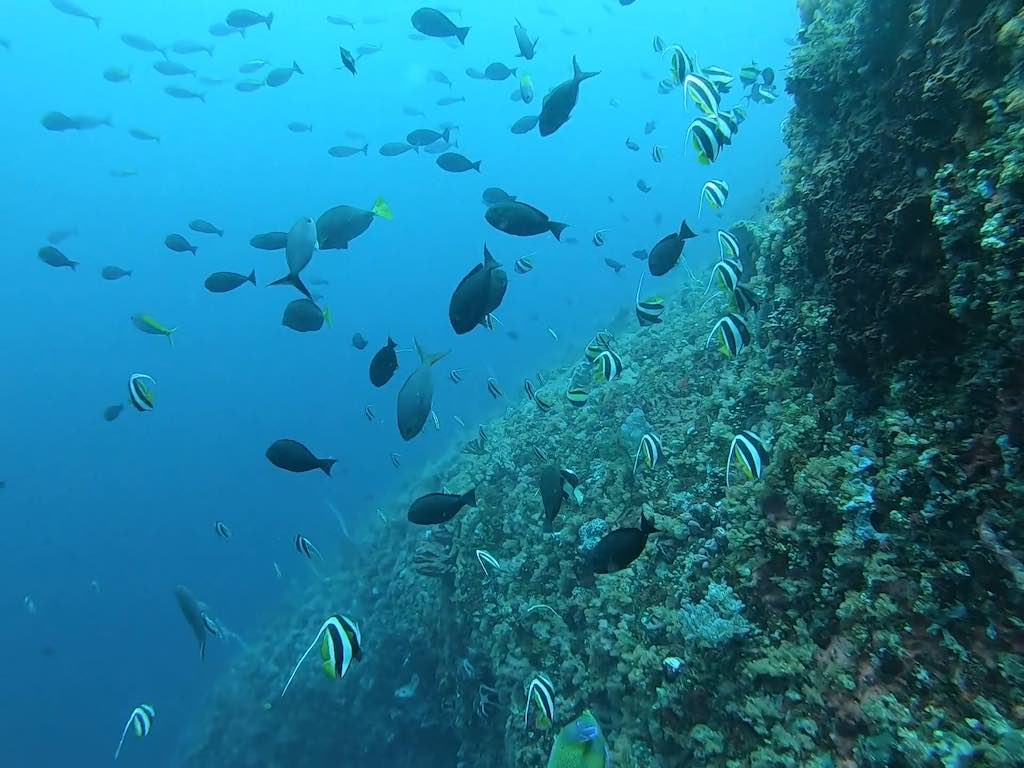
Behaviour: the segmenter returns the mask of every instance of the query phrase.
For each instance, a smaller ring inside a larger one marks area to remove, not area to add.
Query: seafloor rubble
[[[663,324],[637,331],[632,317],[612,329],[628,368],[620,379],[596,388],[582,410],[564,405],[565,371],[539,390],[560,403],[547,415],[525,400],[489,428],[484,453],[449,457],[389,509],[364,558],[305,595],[301,612],[274,618],[263,640],[222,679],[199,720],[183,762],[188,766],[311,768],[334,764],[544,766],[553,733],[524,725],[525,683],[543,671],[555,682],[559,719],[591,706],[608,735],[616,764],[624,766],[1024,766],[1024,523],[1020,449],[1024,442],[1024,14],[1019,1],[800,0],[805,27],[787,81],[797,105],[787,124],[786,190],[763,221],[736,227],[752,286],[764,299],[752,345],[731,360],[703,344],[725,301],[703,307],[699,289],[672,300]],[[362,621],[366,658],[339,684],[305,668],[283,701],[277,695],[288,670],[325,616],[342,609]],[[579,556],[607,526],[636,525],[642,507],[661,530],[630,570],[593,579]],[[443,485],[460,492],[476,484],[480,503],[431,537],[403,522],[408,499]],[[552,534],[544,534],[534,446],[581,476],[584,501],[564,506]],[[771,448],[764,478],[725,484],[730,439],[744,428],[760,434]],[[631,472],[639,435],[650,429],[664,440],[666,463]],[[503,564],[500,572],[484,573],[475,550],[486,549]],[[410,698],[395,695],[416,673],[421,683]]]

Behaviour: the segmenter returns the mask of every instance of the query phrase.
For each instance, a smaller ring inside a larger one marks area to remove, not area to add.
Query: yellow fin
[[[378,198],[375,202],[371,211],[375,215],[386,220],[393,220],[394,215],[387,201],[382,198]]]
[[[326,324],[329,328],[333,328],[332,319],[332,315],[331,311],[329,307],[324,307],[322,311],[323,316]]]

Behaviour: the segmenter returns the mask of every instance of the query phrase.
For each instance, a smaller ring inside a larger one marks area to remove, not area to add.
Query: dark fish
[[[461,154],[453,152],[447,152],[440,155],[436,160],[436,164],[443,170],[454,173],[459,173],[474,170],[480,173],[481,161],[473,162]]]
[[[388,383],[398,368],[398,360],[396,350],[396,343],[388,336],[387,344],[375,353],[369,367],[369,378],[374,387],[381,387]]]
[[[412,25],[419,32],[430,37],[442,38],[455,37],[463,44],[470,30],[470,27],[458,27],[443,13],[437,9],[424,7],[414,12],[411,18]]]
[[[269,251],[286,249],[287,244],[288,232],[269,232],[253,236],[250,240],[250,245],[255,248]]]
[[[408,144],[414,147],[424,147],[439,141],[447,143],[450,141],[450,129],[446,128],[443,132],[439,132],[428,129],[418,129],[411,132],[407,135],[406,140]]]
[[[466,101],[465,97],[445,97],[440,99],[435,103],[439,106],[448,106],[464,102]]]
[[[205,94],[193,91],[192,90],[176,86],[169,86],[164,89],[165,93],[174,98],[183,100],[190,99],[197,99],[204,103],[205,103]]]
[[[561,471],[555,465],[547,464],[541,471],[538,481],[544,507],[544,520],[543,531],[548,532],[553,531],[553,522],[560,510],[564,499],[563,490],[563,479]]]
[[[539,120],[539,116],[524,116],[519,119],[512,125],[510,129],[513,134],[522,135],[531,132],[537,125]]]
[[[645,123],[644,130],[645,135],[650,135],[656,129],[656,125],[655,121],[649,121]]]
[[[485,214],[485,219],[495,228],[510,235],[521,236],[532,236],[550,232],[557,239],[561,240],[561,234],[568,225],[560,222],[553,221],[545,214],[539,210],[527,204],[517,201],[510,201],[489,206]]]
[[[482,323],[487,316],[499,307],[507,289],[507,275],[493,257],[485,243],[483,263],[475,266],[459,283],[452,295],[449,308],[449,319],[454,331],[460,335],[468,333]]]
[[[639,151],[640,148],[638,144],[630,138],[627,138],[625,143],[626,147],[632,151]]]
[[[771,67],[767,67],[762,70],[761,74],[763,82],[766,87],[771,88],[774,83],[775,79],[775,72]]]
[[[266,453],[267,459],[276,466],[289,472],[300,473],[319,470],[330,476],[332,468],[337,461],[333,459],[322,459],[317,457],[302,444],[296,441],[288,439],[280,439],[271,444]]]
[[[61,13],[74,17],[91,20],[98,29],[100,26],[101,18],[88,13],[70,0],[50,0],[52,6]]]
[[[357,332],[353,335],[352,340],[352,346],[356,349],[361,351],[365,349],[368,344],[368,342],[362,334]]]
[[[247,283],[251,283],[256,286],[256,279],[255,272],[253,269],[248,276],[237,273],[229,272],[217,272],[210,275],[206,280],[204,284],[207,290],[214,293],[225,293],[233,290]]]
[[[326,322],[330,326],[330,311],[322,309],[310,298],[292,300],[286,307],[282,319],[282,325],[300,333],[315,332],[320,330]]]
[[[535,53],[535,48],[539,38],[535,39],[531,41],[526,29],[517,18],[515,23],[514,32],[520,52],[518,56],[522,57],[528,60],[533,60]]]
[[[625,265],[610,257],[604,259],[606,265],[613,269],[616,274],[622,270],[625,266]]]
[[[640,249],[632,252],[633,257],[639,260],[647,260],[648,256],[648,253],[646,249]]]
[[[142,129],[131,129],[128,134],[133,138],[142,141],[152,141],[159,144],[161,140],[159,136]]]
[[[623,570],[636,560],[644,551],[649,535],[658,531],[651,521],[641,512],[640,528],[625,528],[614,530],[602,538],[591,552],[588,558],[593,571],[600,574],[614,573]]]
[[[453,84],[445,73],[439,70],[430,70],[428,73],[428,79],[434,82],[446,85],[451,88]]]
[[[319,246],[321,250],[340,249],[347,249],[350,242],[365,232],[377,217],[391,221],[393,215],[386,201],[379,197],[369,211],[347,206],[337,206],[328,210],[317,219],[316,226]]]
[[[332,24],[339,26],[346,26],[355,29],[354,23],[346,18],[335,15],[327,16],[327,21]]]
[[[558,85],[547,94],[543,100],[541,113],[539,117],[540,136],[547,136],[555,132],[570,118],[572,110],[576,105],[578,100],[580,83],[589,78],[596,76],[600,72],[585,72],[581,70],[574,55],[573,60],[574,77]]]
[[[403,142],[390,142],[382,145],[379,150],[379,154],[386,157],[392,157],[400,155],[414,149],[418,153],[419,149]]]
[[[337,158],[346,158],[351,157],[360,153],[364,154],[364,156],[368,154],[368,144],[364,144],[362,147],[336,146],[329,148],[328,153],[330,155]]]
[[[420,365],[408,378],[399,392],[397,403],[397,420],[400,433],[403,439],[407,441],[419,434],[426,422],[432,409],[433,384],[431,367],[448,353],[446,352],[432,354],[426,351],[416,340],[415,345],[421,361]]]
[[[276,88],[284,85],[290,80],[293,74],[305,74],[299,66],[294,60],[292,67],[279,68],[272,70],[267,76],[264,83],[269,87]]]
[[[207,622],[207,613],[206,606],[195,598],[189,590],[182,585],[177,585],[174,591],[180,609],[187,623],[191,629],[198,644],[201,659],[205,661],[205,655],[207,636],[209,629]]]
[[[208,221],[196,219],[190,222],[189,227],[192,231],[205,234],[213,234],[223,238],[224,231]]]
[[[651,188],[644,179],[639,179],[636,183],[637,188],[642,192],[646,194],[651,191]]]
[[[472,489],[464,494],[431,493],[420,497],[413,502],[408,511],[408,520],[412,523],[420,525],[427,525],[442,524],[450,521],[464,506],[476,506],[476,489]]]
[[[482,200],[485,205],[493,205],[506,202],[513,202],[516,198],[506,192],[502,189],[497,187],[487,187],[482,194]]]
[[[196,71],[180,63],[167,60],[161,60],[156,62],[152,65],[154,70],[163,75],[170,76],[196,75]]]
[[[45,246],[39,249],[38,254],[39,259],[48,265],[54,267],[67,267],[76,270],[79,262],[70,260],[59,250],[52,246]]]
[[[88,116],[69,116],[60,112],[53,111],[45,114],[40,121],[45,129],[55,132],[62,132],[72,130],[90,130],[102,126],[111,127],[111,117],[100,118]]]
[[[475,68],[466,68],[465,72],[470,78],[475,79],[481,80],[486,78],[485,73]]]
[[[101,275],[103,279],[112,281],[131,276],[133,271],[129,270],[125,270],[116,266],[106,266],[101,271]]]
[[[124,407],[122,403],[115,405],[111,405],[104,409],[103,414],[103,419],[107,422],[111,422],[117,419],[122,412]]]
[[[129,33],[120,35],[121,41],[129,47],[146,53],[157,52],[166,57],[166,49],[159,47],[152,41],[142,36]]]
[[[342,63],[345,68],[350,71],[352,75],[357,75],[356,65],[356,61],[352,54],[348,50],[343,47],[339,46],[339,52]]]
[[[357,59],[380,52],[382,49],[382,45],[378,44],[363,44],[356,49],[357,55]]]
[[[170,234],[165,239],[165,246],[172,251],[180,253],[189,252],[195,255],[198,249],[197,247],[192,245],[185,237],[179,234]]]
[[[486,67],[484,71],[485,78],[494,81],[503,81],[517,73],[516,68],[510,68],[499,62],[493,62]]]
[[[292,133],[305,133],[312,132],[313,128],[311,124],[299,122],[291,122],[286,126]]]
[[[654,276],[662,276],[676,266],[682,253],[686,240],[697,237],[684,219],[681,225],[679,232],[668,235],[661,240],[651,249],[648,260],[649,272]]]
[[[236,29],[244,30],[250,27],[261,24],[266,24],[268,30],[270,30],[274,17],[274,13],[270,13],[266,15],[262,15],[254,11],[246,9],[238,9],[230,12],[225,19],[225,23],[230,27]]]

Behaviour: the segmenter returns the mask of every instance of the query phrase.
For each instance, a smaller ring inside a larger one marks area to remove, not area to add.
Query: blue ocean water
[[[656,93],[668,61],[651,49],[655,34],[735,73],[752,59],[781,70],[797,20],[791,2],[640,0],[626,9],[613,2],[548,2],[549,16],[534,2],[462,2],[454,20],[472,28],[464,46],[409,38],[415,2],[307,2],[255,9],[276,14],[272,30],[254,26],[245,37],[214,38],[206,31],[235,7],[231,2],[81,0],[101,25],[60,13],[47,0],[10,0],[0,8],[0,36],[11,42],[0,54],[0,78],[6,106],[0,125],[5,190],[0,222],[5,241],[0,270],[3,440],[0,444],[0,612],[2,616],[4,766],[108,765],[131,708],[148,701],[159,711],[150,737],[128,743],[119,761],[132,765],[173,766],[190,720],[239,645],[213,642],[203,664],[173,597],[175,584],[185,584],[243,639],[283,606],[290,582],[315,578],[292,544],[300,532],[331,554],[343,544],[325,498],[340,508],[354,531],[427,463],[468,439],[504,406],[485,391],[489,375],[517,397],[524,377],[566,361],[599,329],[631,306],[641,266],[629,253],[652,245],[686,219],[697,229],[756,215],[777,185],[787,98],[751,108],[741,136],[710,171],[694,162],[683,135],[696,110],[684,107],[682,92]],[[369,208],[381,196],[391,205],[394,221],[378,220],[348,250],[318,252],[306,273],[330,281],[321,291],[335,327],[299,335],[280,324],[284,305],[298,295],[292,288],[264,286],[285,273],[283,253],[254,250],[247,240],[342,203]],[[397,377],[382,391],[369,386],[366,366],[389,334],[406,350],[416,337],[430,351],[452,350],[437,368],[434,407],[442,427],[403,444],[395,425],[395,394],[417,358],[403,351]],[[446,315],[451,290],[482,254],[484,242],[505,266],[530,253],[538,267],[526,278],[512,277],[497,329],[455,338]],[[481,192],[496,185],[566,223],[579,244],[504,235],[485,223]],[[572,73],[572,56],[601,75],[584,83],[572,119],[552,137],[512,135],[508,128]],[[448,120],[457,126],[458,151],[482,163],[482,173],[447,174],[425,153],[381,158],[379,145]],[[215,45],[214,54],[170,55],[224,84],[210,86],[152,71],[160,56],[128,48],[118,37],[126,32],[147,36],[163,47],[185,38]],[[339,462],[332,476],[286,474],[266,462],[266,446],[288,436]],[[239,65],[255,57],[304,70],[281,88],[238,93]],[[509,100],[516,83],[472,80],[463,71],[494,60],[530,73],[538,95],[531,106]],[[104,422],[103,408],[127,400],[128,376],[147,372],[157,380],[157,408]],[[111,118],[111,127],[60,133],[44,130],[39,119],[52,110]],[[205,291],[202,281],[215,270],[252,270],[260,283],[220,296]],[[712,175],[732,185],[727,211],[697,213],[698,189]],[[35,257],[50,231],[77,229],[60,247],[78,269],[53,269]],[[360,58],[356,77],[339,68],[338,45],[381,45],[381,51]],[[517,16],[540,42],[533,62],[518,60],[512,26]],[[140,312],[178,329],[173,342],[139,332],[128,319]],[[686,260],[696,270],[718,257],[713,237],[688,246]],[[364,143],[344,131],[364,133],[370,155],[335,160],[326,153],[331,145]],[[162,241],[177,231],[199,246],[198,255],[171,253]],[[171,99],[167,84],[202,90],[206,102]],[[224,228],[223,239],[187,230],[196,217]],[[109,263],[134,271],[124,281],[104,282],[98,273]],[[131,70],[131,82],[113,85],[101,76],[111,65]],[[451,90],[426,78],[429,69],[443,70],[455,84]],[[133,127],[161,135],[160,144],[130,138]],[[328,13],[351,17],[355,30],[326,23]],[[444,377],[450,368],[468,369],[457,388]],[[217,519],[234,531],[228,542],[213,535]],[[312,133],[292,134],[290,121],[311,123]],[[448,94],[467,97],[461,105],[436,106]],[[661,165],[649,157],[655,142],[667,150]],[[356,331],[370,341],[362,352],[349,343]],[[606,227],[607,244],[597,249],[590,237]],[[604,265],[605,256],[627,265],[619,275]],[[137,170],[138,176],[114,178],[111,170]],[[679,270],[658,286],[687,280]]]

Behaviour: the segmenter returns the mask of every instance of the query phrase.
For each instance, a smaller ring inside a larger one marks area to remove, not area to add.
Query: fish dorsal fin
[[[500,265],[493,257],[485,242],[484,247],[484,254],[483,269],[491,269],[499,267]]]
[[[393,348],[397,347],[397,344],[389,335],[387,341],[387,345],[389,348]]]
[[[422,363],[432,366],[445,357],[449,353],[447,351],[436,353],[430,353],[419,343],[417,339],[414,339],[415,347]]]

